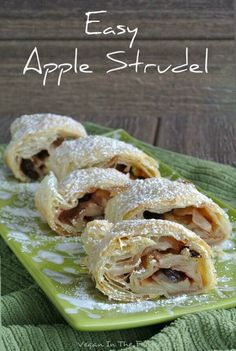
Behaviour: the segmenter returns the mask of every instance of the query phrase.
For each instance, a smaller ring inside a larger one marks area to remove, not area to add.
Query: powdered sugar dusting
[[[130,144],[125,143],[125,142],[102,136],[88,136],[88,137],[70,141],[65,141],[62,145],[55,149],[50,158],[50,169],[55,173],[58,178],[63,179],[72,171],[76,169],[81,169],[93,167],[109,167],[109,164],[113,159],[118,157],[123,163],[127,162],[133,165],[137,166],[139,165],[150,170],[152,174],[158,176],[159,174],[158,168],[159,166],[158,162],[144,153],[144,152]],[[63,158],[63,168],[61,165],[61,161]]]
[[[184,295],[151,301],[143,301],[124,303],[111,301],[97,290],[94,283],[85,269],[80,266],[85,254],[79,238],[75,237],[61,237],[53,233],[37,211],[34,204],[34,196],[38,183],[25,184],[16,182],[9,171],[2,167],[0,171],[0,223],[4,229],[1,234],[8,243],[29,265],[33,265],[42,281],[50,282],[57,294],[53,296],[68,315],[74,315],[78,320],[83,312],[90,319],[100,319],[107,317],[114,319],[122,314],[126,316],[142,312],[153,312],[158,318],[167,314],[172,317],[180,310],[185,311],[185,308],[201,308],[206,305],[210,306],[235,297],[236,293],[235,269],[236,259],[235,234],[227,241],[220,246],[215,248],[215,258],[218,276],[216,289],[210,292],[197,295]],[[233,223],[233,229],[236,230],[236,223]]]
[[[73,279],[73,278],[56,271],[54,271],[50,269],[45,269],[44,268],[43,273],[51,279],[63,285],[66,285],[72,283]]]
[[[71,256],[80,255],[78,254],[84,253],[84,248],[83,250],[82,246],[80,242],[64,242],[60,243],[55,246],[55,250],[60,252],[64,252]],[[75,238],[74,241],[76,240]]]
[[[2,191],[0,191],[0,199],[5,200],[7,200],[11,198],[12,196],[10,193]]]
[[[215,303],[219,297],[223,298],[227,298],[236,293],[236,287],[226,288],[223,286],[218,286],[215,290],[208,294],[190,295],[185,294],[173,297],[160,299],[155,301],[142,301],[125,303],[121,302],[110,301],[97,291],[93,289],[93,283],[89,276],[84,276],[83,279],[79,279],[79,283],[76,288],[73,288],[70,294],[58,294],[57,296],[61,299],[70,303],[74,310],[74,308],[90,311],[99,311],[103,313],[105,311],[115,311],[119,313],[128,314],[143,312],[156,311],[157,314],[160,308],[164,308],[170,315],[174,315],[176,308],[184,308],[187,306],[198,306],[203,303],[206,304]]]
[[[63,264],[64,260],[64,257],[60,255],[53,252],[48,251],[44,250],[39,250],[36,257],[41,258],[43,260],[57,264]]]

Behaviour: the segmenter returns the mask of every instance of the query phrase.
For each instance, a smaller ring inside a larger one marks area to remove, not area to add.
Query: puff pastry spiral
[[[215,286],[215,272],[211,257],[212,253],[210,247],[198,236],[181,225],[173,222],[158,220],[131,220],[113,224],[106,221],[91,221],[82,235],[82,241],[87,252],[86,263],[98,289],[111,299],[122,301],[134,301],[156,299],[162,296],[166,297],[183,293],[197,293],[211,289]]]

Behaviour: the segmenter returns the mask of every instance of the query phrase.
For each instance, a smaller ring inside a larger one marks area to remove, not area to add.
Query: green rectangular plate
[[[110,330],[135,327],[168,321],[184,314],[223,307],[227,308],[236,306],[236,272],[235,268],[236,258],[236,248],[233,234],[231,239],[224,243],[222,248],[217,248],[216,265],[218,281],[216,289],[207,294],[193,295],[183,295],[176,297],[154,301],[131,303],[120,303],[111,301],[96,290],[90,277],[80,264],[84,252],[79,238],[74,237],[66,238],[57,236],[51,230],[34,207],[34,193],[38,183],[23,184],[16,181],[2,163],[2,154],[4,147],[2,147],[0,157],[1,168],[0,173],[0,230],[3,238],[48,297],[72,327],[78,330]],[[134,144],[158,159],[158,152],[154,148],[136,140],[123,131],[108,131],[105,135],[121,139]],[[162,175],[171,179],[177,179],[180,175],[161,161],[160,170]],[[236,222],[236,211],[212,196],[228,213],[232,222]],[[90,132],[99,132],[99,128],[90,126]]]

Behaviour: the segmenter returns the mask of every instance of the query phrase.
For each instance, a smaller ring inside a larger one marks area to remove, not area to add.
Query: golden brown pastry
[[[110,221],[115,223],[124,220],[140,218],[148,219],[152,218],[168,220],[177,222],[183,225],[197,234],[209,244],[216,244],[228,238],[232,230],[228,215],[219,206],[206,196],[199,192],[192,183],[180,180],[176,181],[171,181],[165,178],[151,178],[153,179],[139,180],[131,183],[128,189],[122,193],[116,196],[108,202],[106,209],[106,214],[105,218]]]
[[[60,183],[52,172],[43,179],[37,190],[35,198],[36,207],[40,212],[54,231],[62,235],[80,235],[87,223],[92,220],[104,218],[104,211],[106,204],[109,199],[127,186],[131,181],[127,176],[114,169],[88,168],[90,169],[76,170],[63,180]]]
[[[108,168],[114,168],[126,174],[128,173],[132,179],[154,177],[160,175],[158,169],[158,162],[140,150],[130,144],[110,138],[102,136],[88,136],[87,138],[83,138],[78,140],[65,142],[53,152],[50,158],[49,166],[59,179],[63,179],[68,174],[75,169],[82,169],[91,167]]]
[[[113,224],[103,220],[90,222],[81,237],[87,254],[85,262],[94,279],[97,288],[111,299],[128,302],[133,301],[156,299],[162,296],[168,297],[172,295],[198,293],[212,289],[215,285],[215,272],[211,257],[212,253],[210,247],[198,236],[183,226],[173,222],[158,220],[131,220]]]
[[[48,173],[47,162],[52,151],[62,144],[64,140],[80,138],[81,137],[85,137],[87,134],[83,126],[78,122],[69,117],[51,114],[37,114],[33,115],[24,115],[16,119],[11,126],[11,141],[7,147],[5,153],[5,161],[14,174],[16,178],[24,182],[32,180],[35,181],[41,179],[44,175]]]

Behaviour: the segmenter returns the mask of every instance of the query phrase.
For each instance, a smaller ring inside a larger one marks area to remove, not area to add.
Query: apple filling
[[[208,241],[216,241],[221,238],[221,230],[220,226],[217,221],[217,218],[213,218],[207,209],[202,207],[198,209],[192,206],[190,207],[174,209],[169,212],[162,214],[160,214],[148,211],[144,211],[143,216],[146,219],[152,219],[150,218],[158,219],[162,219],[176,222],[183,225],[198,234],[199,236]]]
[[[153,244],[141,250],[132,256],[128,251],[121,256],[115,253],[105,267],[105,279],[111,284],[132,292],[136,294],[145,295],[143,294],[152,295],[167,296],[182,293],[200,291],[203,287],[203,282],[201,274],[200,263],[202,260],[201,255],[196,251],[189,248],[185,242],[177,240],[170,236],[164,236],[159,239],[154,239]]]
[[[145,171],[140,168],[127,164],[126,164],[123,162],[119,161],[118,157],[114,157],[108,165],[109,168],[114,168],[119,171],[125,174],[128,174],[131,180],[139,179],[145,179],[150,177]]]
[[[49,150],[45,149],[42,150],[38,153],[32,156],[31,158],[27,159],[22,158],[20,166],[21,170],[26,176],[32,180],[36,181],[38,180],[47,174],[46,160],[47,160],[49,156],[50,150],[51,149],[57,148],[64,140],[64,138],[60,137],[59,137],[50,145]]]
[[[77,206],[71,209],[67,210],[62,210],[58,217],[59,221],[65,224],[75,227],[79,231],[83,230],[88,222],[97,219],[103,219],[106,205],[108,200],[110,199],[110,191],[98,189],[92,193],[88,193],[78,200]]]

